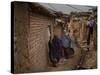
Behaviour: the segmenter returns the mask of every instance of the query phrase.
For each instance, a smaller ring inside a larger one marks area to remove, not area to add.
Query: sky
[[[74,5],[62,4],[58,4],[44,3],[40,3],[40,5],[42,5],[47,8],[50,9],[60,12],[64,13],[65,14],[71,14],[69,13],[73,11],[74,12],[86,12],[90,9],[92,9],[90,8],[94,6],[90,6],[78,5]]]

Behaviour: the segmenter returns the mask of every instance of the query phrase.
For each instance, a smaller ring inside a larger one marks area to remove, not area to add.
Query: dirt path
[[[82,59],[81,56],[83,57],[83,54],[85,54],[85,57],[83,58],[83,60],[82,60],[82,65],[80,67],[83,67],[89,69],[90,68],[92,69],[92,68],[96,68],[97,65],[97,53],[96,50],[94,50],[95,49],[91,41],[91,42],[90,46],[87,46],[86,43],[81,46],[83,50],[83,51],[80,50],[79,48],[77,48],[75,49],[75,53],[74,56],[66,60],[66,61],[63,62],[61,61],[59,62],[57,67],[51,67],[52,66],[48,67],[48,71],[64,71],[64,70],[71,70],[74,69],[78,65],[78,63],[80,63],[80,59]],[[87,48],[89,48],[89,51],[87,53],[86,50],[87,50]],[[82,52],[85,52],[85,53],[82,53]],[[63,59],[60,59],[63,60]],[[83,47],[82,46],[83,46]],[[84,51],[85,50],[85,51]]]
[[[75,49],[75,53],[73,57],[70,58],[63,62],[59,62],[57,67],[48,67],[48,70],[51,71],[56,71],[69,70],[73,69],[77,64],[79,62],[81,53],[80,49]],[[62,60],[62,59],[61,58],[61,60]]]

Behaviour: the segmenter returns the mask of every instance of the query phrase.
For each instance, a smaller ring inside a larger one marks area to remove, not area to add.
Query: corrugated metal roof
[[[47,3],[41,3],[39,4],[47,8],[55,11],[64,13],[65,14],[70,14],[70,12],[88,12],[89,10],[90,9],[94,6],[90,6],[76,5],[71,5],[65,4],[61,4]]]

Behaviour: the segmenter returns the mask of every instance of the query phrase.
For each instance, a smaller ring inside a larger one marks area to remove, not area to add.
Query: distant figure
[[[93,33],[93,28],[96,23],[93,16],[90,16],[88,23],[88,34],[87,41],[87,45],[91,44],[90,43],[90,38]]]

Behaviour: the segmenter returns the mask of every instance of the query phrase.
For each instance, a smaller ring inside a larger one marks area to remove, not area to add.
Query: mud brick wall
[[[28,4],[27,3],[15,2],[14,5],[14,24],[15,22],[14,27],[14,31],[15,29],[14,34],[14,43],[15,47],[14,52],[14,72],[17,73],[24,72],[28,72],[29,70],[29,63],[30,65],[29,61],[29,57],[28,42],[28,35],[29,21],[28,21],[29,19],[28,14],[29,14],[28,9]]]
[[[48,37],[49,39],[48,34],[48,25],[52,25],[52,19],[51,21],[50,17],[45,16],[37,14],[38,13],[30,12],[29,9],[29,4],[27,3],[15,2],[14,7],[14,22],[15,20],[14,28],[15,26],[14,31],[15,29],[14,34],[14,49],[15,47],[14,52],[14,73],[36,72],[45,71],[47,70],[48,64]]]
[[[48,25],[52,24],[51,23],[51,20],[47,17],[41,16],[43,15],[35,14],[30,12],[30,25],[28,42],[29,46],[29,56],[31,64],[31,71],[33,72],[46,71],[47,70],[48,62],[48,37],[49,39],[47,30],[48,29]]]

